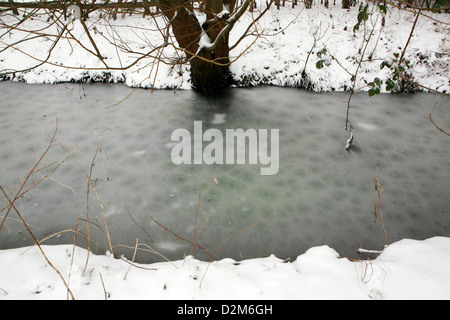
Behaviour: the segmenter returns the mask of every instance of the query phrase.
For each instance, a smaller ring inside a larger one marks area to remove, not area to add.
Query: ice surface
[[[385,226],[390,243],[405,238],[419,239],[450,235],[450,178],[450,140],[433,126],[428,116],[437,101],[433,119],[443,128],[450,128],[450,117],[444,106],[450,105],[447,97],[431,94],[383,95],[369,99],[366,94],[353,96],[350,117],[355,130],[354,146],[347,152],[345,144],[350,132],[344,130],[348,95],[340,93],[317,94],[296,89],[269,87],[228,90],[220,99],[204,98],[191,91],[154,91],[139,89],[118,105],[112,106],[127,97],[132,89],[122,85],[94,84],[29,85],[22,83],[2,82],[0,90],[0,184],[12,193],[46,147],[58,121],[56,142],[29,184],[38,180],[70,151],[74,154],[46,180],[14,204],[40,239],[56,231],[74,229],[78,218],[86,219],[87,174],[101,136],[101,143],[91,175],[104,208],[113,245],[129,245],[130,249],[118,248],[131,257],[137,238],[174,260],[192,252],[190,244],[179,240],[154,223],[150,217],[186,239],[193,240],[196,231],[196,241],[214,253],[228,236],[258,221],[269,207],[268,213],[258,225],[232,238],[222,246],[217,257],[239,259],[276,255],[281,258],[294,258],[313,246],[328,244],[343,256],[355,257],[360,244],[366,249],[380,250],[385,243],[380,219],[373,225],[374,177],[379,179],[383,188],[381,199]],[[171,161],[171,134],[175,129],[184,128],[192,132],[194,121],[203,121],[204,129],[280,129],[280,171],[274,176],[260,176],[260,165],[174,165]],[[89,211],[91,224],[92,250],[102,253],[107,247],[102,211],[95,194],[91,189]],[[0,234],[0,247],[4,249],[32,243],[12,211],[6,225]],[[46,243],[73,243],[73,233],[66,231]],[[196,228],[194,222],[200,189],[215,176],[219,183],[208,183],[202,192],[202,211],[198,212]],[[161,260],[156,254],[140,254],[137,259],[147,262]],[[194,252],[199,259],[209,258],[200,249]],[[85,247],[85,240],[79,235],[77,242]],[[86,234],[85,223],[80,222],[79,227]]]

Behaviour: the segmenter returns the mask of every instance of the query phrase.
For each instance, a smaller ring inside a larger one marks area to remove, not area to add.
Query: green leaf
[[[324,48],[320,51],[321,55],[325,55],[327,53],[327,49],[325,48]]]
[[[379,87],[382,85],[383,81],[377,77],[374,79],[374,83]]]
[[[385,5],[379,4],[378,7],[380,10],[382,12],[386,14],[387,14],[387,10]]]
[[[380,65],[380,70],[381,70],[385,67],[391,68],[391,64],[386,61],[383,61]]]
[[[324,66],[324,60],[320,60],[316,62],[316,68],[318,69],[322,69]]]
[[[395,83],[392,79],[388,79],[387,81],[386,79],[386,90],[389,91],[390,91],[395,88]]]
[[[367,13],[368,12],[363,12],[361,16],[361,18],[363,21],[367,21],[369,17]]]
[[[372,96],[380,94],[380,92],[381,92],[379,87],[375,87],[375,88],[370,89],[368,93],[369,93],[369,97],[373,97]]]
[[[320,58],[321,58],[323,53],[322,54],[322,50],[321,50],[317,52],[317,56]]]
[[[363,9],[362,6],[360,6],[359,11],[357,17],[358,22],[357,23],[354,27],[354,31],[357,30],[359,30],[359,26],[361,22],[366,21],[367,21],[369,17],[368,10],[368,5],[367,3]]]
[[[363,21],[367,21],[369,17],[368,10],[369,6],[370,5],[366,4],[362,12],[362,13],[361,17]]]
[[[448,6],[448,0],[437,0],[434,4],[432,8],[439,8],[443,7]]]

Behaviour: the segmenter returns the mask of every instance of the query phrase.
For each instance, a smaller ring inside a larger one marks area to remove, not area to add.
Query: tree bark
[[[12,9],[14,15],[19,15],[19,13],[16,6],[13,1],[14,0],[10,0],[8,1],[10,5],[10,6]]]
[[[214,93],[230,86],[231,82],[231,77],[229,67],[229,55],[228,32],[222,32],[228,23],[226,20],[227,16],[219,17],[218,15],[226,7],[231,14],[235,5],[235,0],[205,0],[206,21],[202,26],[192,11],[192,2],[189,0],[160,0],[161,10],[171,23],[172,29],[179,46],[185,50],[186,55],[190,62],[190,71],[192,87],[198,91],[205,93]],[[210,47],[200,47],[200,38],[208,39],[208,44],[215,44]]]

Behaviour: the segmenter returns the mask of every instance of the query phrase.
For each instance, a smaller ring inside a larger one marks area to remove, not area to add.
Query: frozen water
[[[214,253],[228,236],[258,221],[269,207],[268,213],[260,223],[228,240],[220,249],[218,256],[239,259],[275,255],[282,258],[294,258],[313,246],[327,244],[345,256],[356,257],[360,243],[365,249],[380,250],[385,242],[380,218],[373,224],[374,176],[382,183],[381,204],[389,242],[405,238],[422,239],[437,235],[450,237],[450,138],[436,129],[429,119],[429,113],[438,102],[432,117],[441,128],[450,129],[449,98],[435,94],[385,95],[369,98],[366,94],[354,95],[349,116],[356,133],[353,148],[347,151],[345,145],[350,133],[344,129],[348,95],[341,93],[313,93],[291,88],[270,87],[228,90],[222,97],[205,98],[192,91],[164,91],[134,90],[121,85],[93,84],[30,85],[4,81],[0,85],[0,184],[12,194],[46,147],[58,121],[56,142],[27,186],[31,186],[69,154],[74,153],[48,178],[14,204],[40,240],[55,231],[65,231],[45,243],[73,243],[75,224],[80,219],[79,228],[85,235],[87,176],[100,139],[100,149],[91,175],[104,208],[112,244],[131,258],[137,238],[172,260],[192,253],[190,244],[176,238],[154,223],[151,217],[185,239],[193,240],[196,232],[196,242]],[[203,129],[280,129],[280,169],[275,176],[260,176],[260,165],[174,165],[171,160],[171,132],[182,127],[193,133],[193,121],[203,121]],[[102,211],[95,193],[91,189],[89,205],[90,230],[93,250],[102,253],[107,247]],[[22,225],[14,220],[15,213],[11,212],[0,234],[0,249],[27,245],[33,243]],[[161,260],[159,256],[144,251],[136,259],[147,262]],[[202,191],[202,211],[198,211],[196,228],[194,222],[200,190],[209,181]],[[84,247],[87,241],[79,234],[76,243]],[[194,252],[198,258],[209,258],[198,249]],[[1,208],[7,204],[2,196]],[[216,176],[219,183],[211,181]]]

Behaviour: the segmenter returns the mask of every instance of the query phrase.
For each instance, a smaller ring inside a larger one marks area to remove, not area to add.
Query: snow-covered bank
[[[208,264],[189,256],[183,260],[130,267],[127,262],[108,256],[90,255],[86,270],[83,275],[87,251],[77,247],[74,254],[72,245],[43,246],[45,253],[67,283],[75,299],[163,299],[329,299],[450,299],[450,238],[436,237],[421,241],[405,239],[390,245],[373,261],[350,261],[341,257],[329,246],[314,247],[291,262],[278,259],[274,256],[240,261],[225,259]],[[67,289],[59,276],[46,262],[37,248],[0,250],[0,299],[67,299]]]
[[[367,83],[372,82],[376,76],[385,81],[388,76],[388,68],[380,69],[380,64],[386,59],[394,59],[393,54],[400,54],[408,39],[415,18],[414,13],[388,7],[385,26],[381,26],[381,15],[374,13],[360,30],[354,33],[353,28],[357,21],[358,7],[353,7],[349,10],[342,10],[340,3],[327,9],[318,2],[312,9],[307,9],[301,4],[293,9],[288,5],[277,10],[275,6],[256,24],[257,29],[251,36],[247,36],[232,52],[232,56],[239,57],[230,67],[238,86],[266,84],[285,86],[302,86],[318,92],[325,91],[345,91],[352,87],[352,76],[358,67],[362,52],[365,52],[355,83],[355,90],[369,90]],[[105,71],[105,65],[93,53],[92,44],[80,22],[68,23],[67,32],[59,39],[60,30],[54,25],[50,25],[45,16],[23,22],[19,28],[11,30],[4,26],[16,22],[15,16],[2,16],[5,34],[0,45],[0,72],[4,78],[25,81],[31,83],[51,83],[71,81],[100,81],[123,82],[130,86],[190,89],[189,67],[185,65],[173,65],[156,62],[152,57],[156,56],[164,58],[165,62],[174,61],[180,58],[170,45],[162,51],[150,52],[164,41],[157,27],[165,24],[159,18],[143,17],[139,15],[125,16],[115,20],[100,17],[94,12],[87,22],[91,35],[110,69]],[[450,41],[448,27],[450,20],[449,14],[427,13],[418,20],[404,58],[410,61],[413,79],[423,86],[443,92],[449,92]],[[231,33],[230,44],[234,44],[247,28],[252,18],[249,11],[235,26]],[[374,32],[365,51],[364,37],[368,38],[369,32]],[[33,35],[42,33],[46,36],[33,36],[21,30],[34,30]],[[320,60],[324,60],[324,68],[318,69],[315,64]],[[258,9],[265,9],[265,2],[261,0]],[[304,70],[307,76],[307,81],[301,77]],[[127,70],[119,70],[128,66]]]

